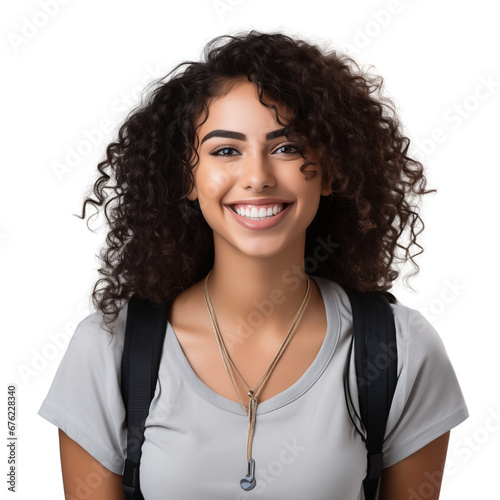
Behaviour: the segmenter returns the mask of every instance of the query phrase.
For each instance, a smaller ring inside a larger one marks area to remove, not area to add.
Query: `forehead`
[[[214,129],[224,129],[252,135],[260,140],[264,140],[267,133],[283,127],[276,119],[276,114],[274,109],[263,105],[259,99],[257,85],[248,81],[237,81],[224,96],[215,98],[208,102],[208,119],[197,129],[199,137]],[[279,105],[264,96],[264,101],[269,104],[273,104],[277,107],[281,121],[286,124],[286,118],[289,114],[283,105]],[[206,115],[202,115],[197,122],[198,127]]]

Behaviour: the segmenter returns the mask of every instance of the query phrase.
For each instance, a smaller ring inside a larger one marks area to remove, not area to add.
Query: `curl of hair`
[[[422,164],[408,156],[410,140],[404,136],[392,101],[382,96],[383,79],[365,72],[350,58],[333,50],[324,52],[314,44],[279,33],[252,32],[215,37],[206,45],[202,62],[182,62],[163,78],[154,83],[152,90],[120,127],[116,141],[107,146],[105,159],[97,165],[100,174],[93,187],[95,198],[86,197],[80,218],[84,219],[87,204],[103,208],[109,228],[101,255],[100,279],[95,284],[92,295],[94,305],[113,321],[126,301],[133,295],[159,305],[169,301],[204,277],[213,265],[213,235],[200,210],[186,199],[193,181],[193,157],[198,161],[196,123],[202,115],[206,121],[210,100],[226,95],[236,81],[245,79],[256,84],[262,104],[273,109],[278,122],[286,127],[286,136],[297,138],[301,155],[307,143],[319,153],[323,180],[332,186],[333,195],[321,198],[316,217],[306,231],[305,268],[307,272],[332,279],[341,285],[364,291],[381,291],[392,297],[388,291],[399,275],[398,264],[411,260],[418,274],[419,268],[413,258],[424,251],[416,241],[425,226],[418,213],[417,197],[437,190],[427,190]],[[317,258],[321,242],[335,249],[327,258]],[[285,121],[277,111],[283,104],[290,113]],[[409,238],[406,243],[401,241],[406,232]],[[417,253],[410,253],[413,246],[418,248]]]

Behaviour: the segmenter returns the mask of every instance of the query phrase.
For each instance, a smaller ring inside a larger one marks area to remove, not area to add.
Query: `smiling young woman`
[[[416,197],[428,193],[422,165],[408,156],[409,140],[403,136],[389,101],[380,96],[381,81],[360,71],[351,59],[279,33],[252,33],[216,38],[205,48],[206,61],[179,65],[127,119],[99,167],[101,174],[84,206],[104,207],[110,226],[101,274],[92,294],[98,310],[79,324],[39,414],[59,427],[64,485],[68,498],[77,497],[85,486],[86,499],[120,499],[126,445],[125,411],[120,390],[120,370],[128,300],[133,293],[156,305],[171,304],[155,394],[150,406],[141,457],[140,484],[145,500],[237,499],[266,498],[363,500],[362,482],[367,472],[366,447],[355,429],[345,401],[344,381],[355,387],[355,369],[345,370],[352,334],[352,310],[344,287],[387,293],[398,276],[396,248],[407,250],[403,260],[413,261],[419,221]],[[398,381],[386,428],[379,500],[438,499],[450,430],[467,418],[467,409],[449,358],[437,332],[418,311],[397,302],[390,305],[395,319],[398,357]],[[99,480],[87,481],[92,474],[99,474]],[[409,232],[409,243],[400,238]]]
[[[286,139],[283,128],[277,123],[272,110],[263,106],[259,99],[256,84],[247,81],[235,82],[227,95],[211,102],[207,120],[199,127],[198,134],[202,138],[199,149],[199,163],[193,168],[194,186],[187,198],[193,201],[198,198],[203,215],[213,232],[216,259],[224,263],[229,275],[234,271],[246,272],[245,267],[249,265],[262,269],[262,274],[269,275],[273,270],[284,272],[290,264],[303,264],[306,235],[306,231],[316,215],[321,195],[329,195],[333,189],[322,178],[319,162],[308,168],[308,173],[315,176],[309,180],[300,169],[304,161],[298,150],[298,145]],[[256,261],[247,257],[268,257],[268,259]],[[213,275],[218,274],[216,260]]]

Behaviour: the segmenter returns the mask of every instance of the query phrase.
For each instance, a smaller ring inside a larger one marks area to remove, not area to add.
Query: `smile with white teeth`
[[[247,206],[246,208],[238,206],[237,207],[233,206],[231,208],[239,215],[246,218],[253,220],[265,220],[269,218],[273,217],[281,212],[284,208],[284,204],[277,204],[272,207],[265,208],[263,207],[258,208],[255,206]]]

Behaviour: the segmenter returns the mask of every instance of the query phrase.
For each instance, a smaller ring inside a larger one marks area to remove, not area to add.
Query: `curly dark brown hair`
[[[333,50],[324,51],[314,44],[279,33],[252,32],[215,37],[205,46],[203,62],[182,62],[163,78],[157,81],[138,107],[132,110],[119,130],[117,139],[106,147],[106,159],[98,164],[100,175],[93,186],[95,198],[85,197],[80,218],[84,220],[87,203],[103,208],[109,229],[100,257],[103,264],[91,296],[94,305],[113,321],[132,294],[158,305],[169,301],[204,277],[213,265],[213,233],[198,207],[186,199],[193,181],[193,157],[198,161],[195,124],[204,112],[206,121],[210,100],[226,95],[234,82],[243,78],[256,84],[262,104],[274,109],[278,123],[286,126],[285,135],[299,138],[299,151],[304,152],[306,144],[318,151],[324,180],[334,189],[331,197],[322,196],[316,217],[307,229],[305,257],[312,259],[319,237],[328,238],[337,244],[333,257],[316,262],[310,273],[329,278],[342,285],[364,291],[388,291],[400,273],[397,265],[410,260],[416,269],[410,276],[416,275],[420,269],[413,259],[424,250],[415,240],[425,227],[418,213],[417,197],[437,190],[427,190],[422,164],[408,156],[410,140],[404,136],[392,101],[381,95],[383,79],[360,69],[352,59]],[[273,102],[284,106],[292,113],[284,124]],[[400,240],[406,231],[410,239],[405,245]],[[416,253],[409,252],[413,244],[420,250]]]

